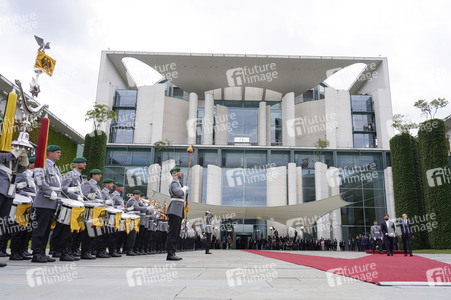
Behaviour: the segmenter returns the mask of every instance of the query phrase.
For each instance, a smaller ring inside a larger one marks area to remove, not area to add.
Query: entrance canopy
[[[348,202],[342,199],[342,194],[316,201],[300,204],[284,206],[262,207],[249,207],[227,206],[212,205],[200,203],[189,202],[188,220],[192,223],[199,223],[196,221],[205,217],[205,211],[210,211],[215,214],[215,218],[225,219],[244,218],[250,218],[270,220],[294,227],[304,226],[309,227],[313,225],[320,217],[337,209],[349,205],[353,204],[353,202]],[[162,205],[170,203],[170,197],[164,194],[155,192],[149,195],[149,199],[156,200]]]

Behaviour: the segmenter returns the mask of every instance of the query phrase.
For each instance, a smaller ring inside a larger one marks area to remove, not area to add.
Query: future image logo
[[[246,85],[250,85],[254,83],[263,82],[270,82],[279,77],[276,68],[277,68],[276,63],[270,63],[268,64],[261,65],[247,66],[241,67],[227,70],[226,73],[228,84],[231,87]]]
[[[427,181],[429,186],[432,187],[440,186],[444,184],[451,184],[451,168],[447,167],[443,167],[445,168],[437,168],[431,169],[426,172]]]

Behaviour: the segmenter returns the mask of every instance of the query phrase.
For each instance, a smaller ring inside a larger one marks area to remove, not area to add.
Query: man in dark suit
[[[412,247],[411,242],[414,237],[414,233],[412,223],[411,221],[407,219],[407,214],[403,214],[402,216],[402,220],[399,221],[399,225],[401,230],[401,233],[400,238],[402,238],[404,251],[404,256],[407,256],[407,248],[408,248],[410,256],[413,256],[412,251]]]
[[[396,234],[395,226],[393,222],[389,220],[389,215],[385,214],[383,223],[382,221],[381,224],[381,230],[384,237],[384,241],[387,252],[387,256],[393,256],[393,252],[394,238]]]

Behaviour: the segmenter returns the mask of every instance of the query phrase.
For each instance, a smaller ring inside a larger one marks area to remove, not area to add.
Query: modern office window
[[[110,130],[110,142],[113,143],[133,143],[133,141],[134,129],[130,129],[116,128],[112,127]]]
[[[351,95],[351,108],[353,112],[373,112],[372,96],[368,95]]]
[[[372,114],[354,114],[352,115],[353,123],[353,131],[366,131],[373,132],[377,129],[375,128],[374,115]]]
[[[136,107],[138,90],[117,90],[115,91],[114,102],[114,106],[117,107]]]
[[[127,159],[128,155],[127,154],[127,150],[124,148],[108,148],[106,152],[106,164],[109,165],[126,165],[128,164]]]
[[[229,107],[229,115],[234,117],[234,121],[235,126],[231,126],[228,137],[228,143],[231,145],[241,144],[242,145],[256,145],[258,140],[257,133],[257,116],[258,108],[247,108]]]
[[[198,152],[198,162],[200,166],[205,167],[206,167],[211,164],[212,165],[218,165],[218,151],[216,150],[199,149]],[[204,169],[204,173],[205,171],[207,169]]]
[[[354,147],[357,148],[374,148],[376,147],[375,138],[374,134],[365,134],[355,133],[353,134],[354,142]]]

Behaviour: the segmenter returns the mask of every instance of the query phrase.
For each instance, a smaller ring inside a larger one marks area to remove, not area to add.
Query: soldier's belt
[[[61,192],[61,187],[56,187],[50,186],[50,190],[51,188],[54,192],[55,191]]]
[[[171,198],[171,203],[173,201],[177,201],[181,202],[185,204],[185,200],[184,199],[176,198]]]

